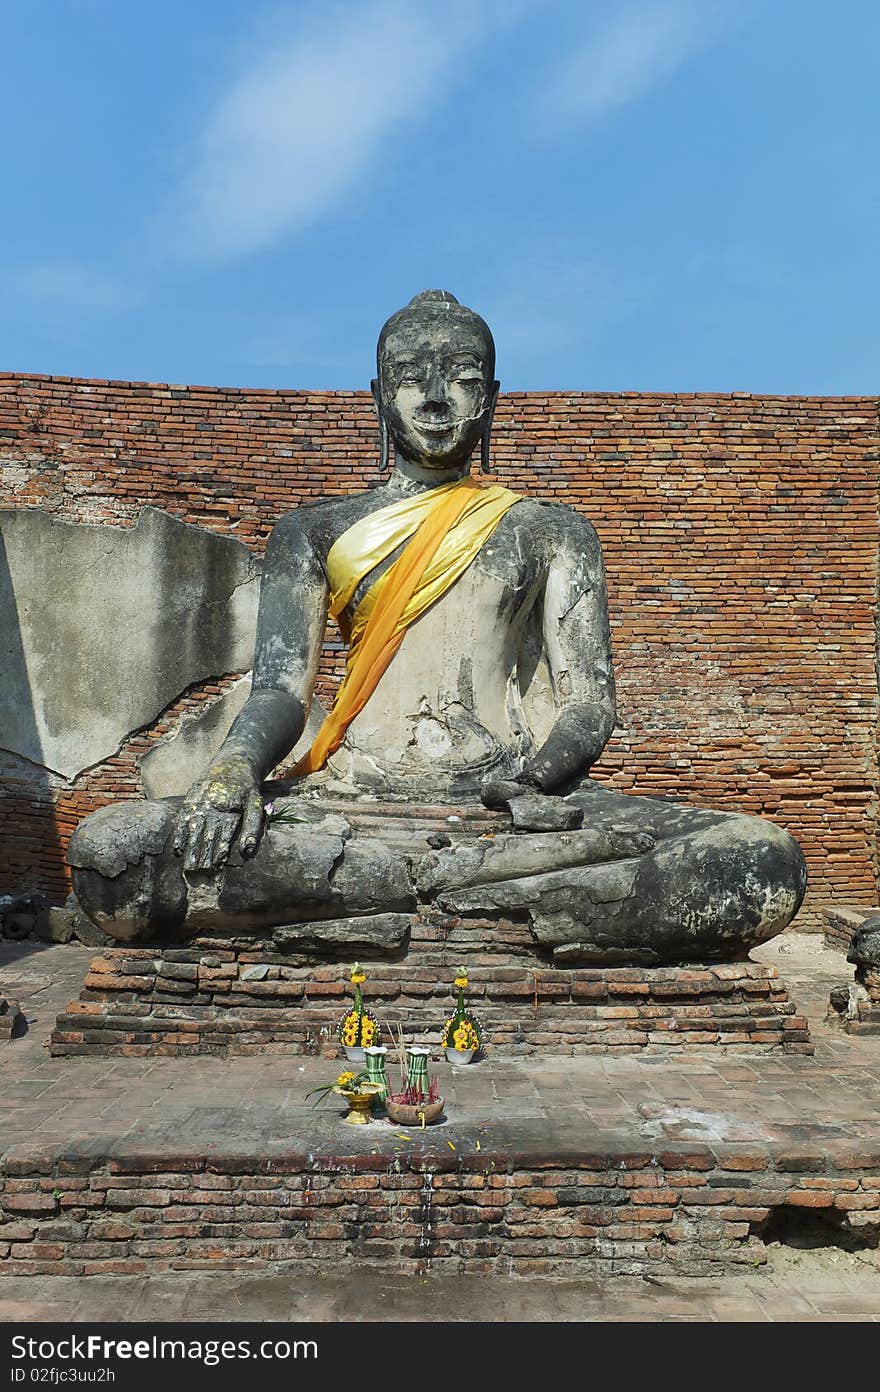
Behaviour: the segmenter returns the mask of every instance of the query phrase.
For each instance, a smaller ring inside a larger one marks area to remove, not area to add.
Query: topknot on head
[[[386,342],[392,333],[411,323],[419,324],[444,321],[448,327],[457,322],[470,325],[481,337],[485,345],[488,376],[494,375],[495,359],[495,345],[490,329],[483,319],[471,309],[461,304],[450,291],[439,289],[427,289],[415,295],[404,308],[400,309],[389,318],[380,331],[377,349],[377,363],[381,375]]]
[[[415,306],[424,303],[443,303],[458,306],[460,302],[451,292],[440,289],[430,289],[417,293],[409,302],[409,306]]]

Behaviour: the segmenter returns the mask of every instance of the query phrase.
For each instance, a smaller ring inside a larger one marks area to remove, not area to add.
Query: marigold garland
[[[338,1037],[343,1047],[369,1047],[378,1043],[381,1033],[379,1022],[373,1013],[364,1007],[361,989],[366,979],[365,975],[359,963],[355,963],[349,976],[354,989],[354,1004],[339,1021],[337,1028]]]
[[[454,1014],[445,1021],[441,1041],[441,1047],[454,1048],[462,1052],[477,1051],[482,1047],[483,1030],[479,1020],[473,1012],[465,1009],[464,992],[468,986],[468,978],[466,969],[460,965],[454,980],[454,985],[458,993],[457,1005]]]

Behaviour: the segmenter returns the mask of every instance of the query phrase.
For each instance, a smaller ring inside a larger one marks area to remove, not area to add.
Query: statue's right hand
[[[264,810],[258,782],[249,763],[244,758],[231,757],[216,760],[202,777],[191,787],[180,808],[173,844],[174,853],[181,857],[185,871],[212,871],[227,861],[236,835],[242,856],[248,857],[256,853],[264,826]]]

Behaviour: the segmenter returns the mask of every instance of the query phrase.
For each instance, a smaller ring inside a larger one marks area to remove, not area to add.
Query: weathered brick
[[[56,1201],[51,1194],[37,1193],[10,1193],[2,1198],[2,1207],[7,1212],[17,1214],[39,1214],[52,1213],[56,1211]]]
[[[833,1192],[811,1189],[790,1189],[786,1195],[786,1202],[791,1205],[801,1207],[818,1208],[831,1207],[835,1201]]]

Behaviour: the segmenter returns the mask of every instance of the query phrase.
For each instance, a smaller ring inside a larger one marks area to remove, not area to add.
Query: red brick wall
[[[790,828],[809,859],[811,890],[799,924],[810,927],[821,902],[876,903],[877,688],[875,642],[878,540],[878,401],[875,397],[832,398],[519,392],[502,398],[495,427],[494,458],[498,479],[530,494],[563,498],[589,514],[602,539],[608,575],[621,723],[597,771],[616,787],[766,815]],[[0,505],[8,507],[40,506],[70,521],[127,523],[144,503],[237,537],[260,551],[277,515],[303,500],[360,488],[375,480],[375,429],[368,394],[224,389],[0,375]],[[0,767],[8,790],[0,860],[0,889],[44,888],[64,892],[63,847],[74,823],[90,808],[139,791],[136,757],[191,703],[214,695],[216,681],[176,704],[155,729],[139,733],[109,762],[65,789],[15,759]],[[339,664],[339,644],[328,647],[321,680],[325,695]]]
[[[622,1275],[700,1277],[758,1267],[768,1259],[761,1231],[782,1213],[810,1216],[819,1208],[838,1219],[841,1232],[866,1242],[880,1222],[880,1182],[875,1151],[846,1149],[833,1154],[772,1154],[766,1142],[710,1147],[673,1141],[641,1152],[609,1141],[600,1156],[585,1147],[566,1153],[565,1169],[534,1145],[513,1158],[509,1150],[452,1153],[429,1140],[403,1148],[392,1164],[380,1150],[345,1156],[260,1152],[201,1155],[149,1148],[112,1158],[72,1150],[55,1158],[51,1144],[8,1159],[0,1181],[0,1272],[4,1277],[137,1275],[206,1270],[312,1276],[354,1263],[376,1262],[383,1271],[430,1272],[613,1279]]]

